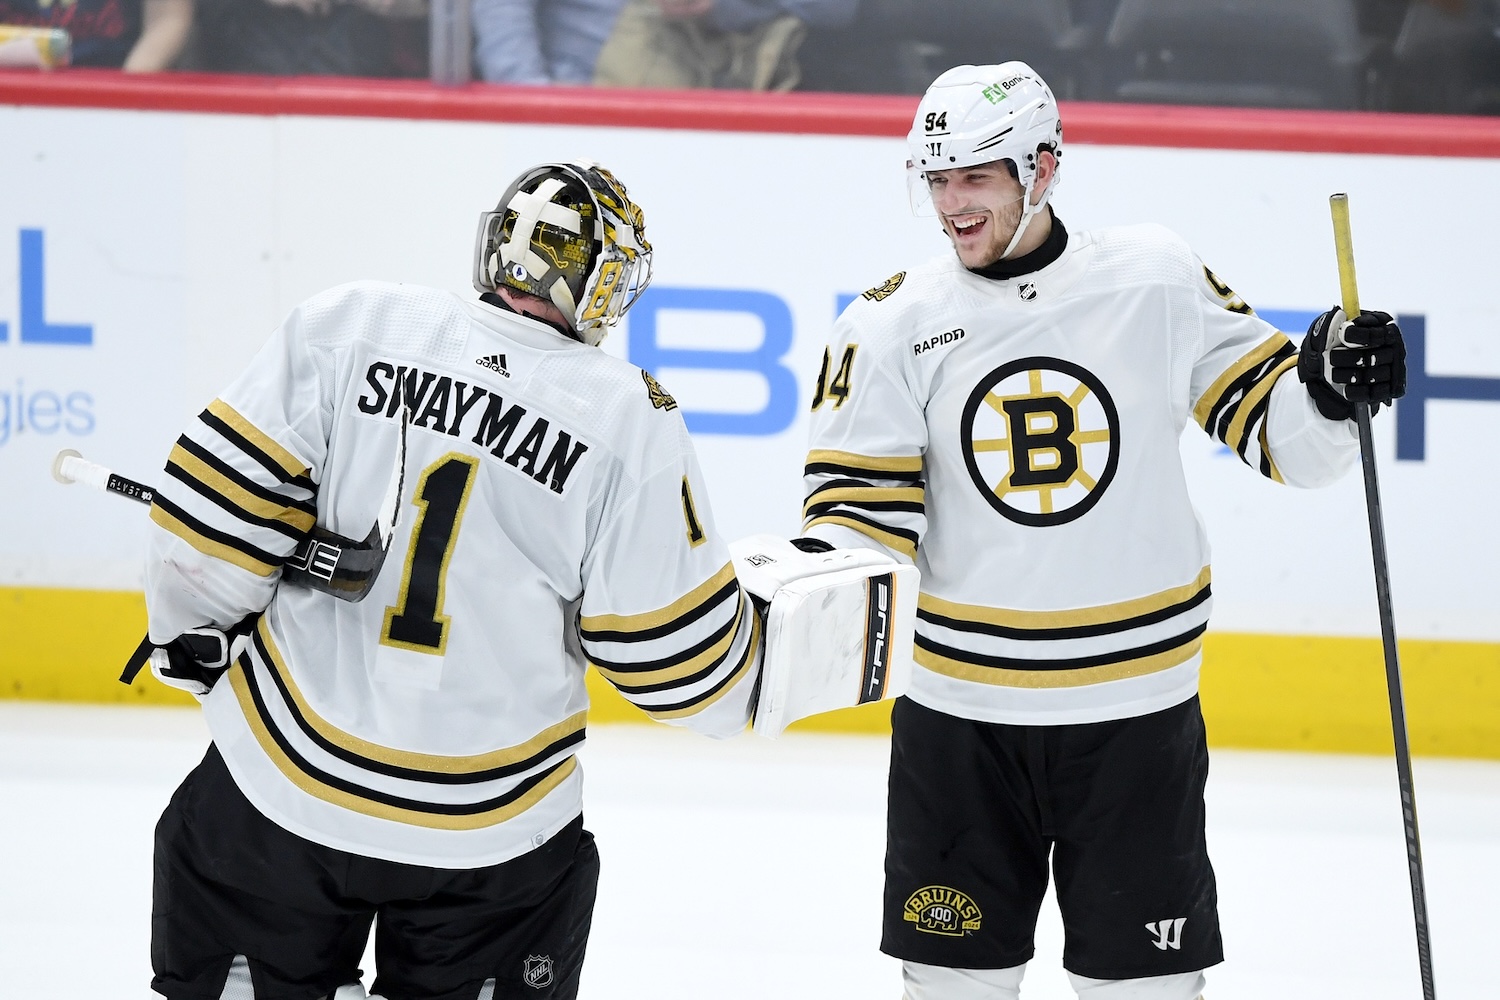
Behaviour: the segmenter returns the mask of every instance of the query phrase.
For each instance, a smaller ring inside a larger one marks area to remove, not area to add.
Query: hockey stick
[[[350,602],[359,602],[369,593],[379,573],[400,518],[400,502],[404,480],[407,434],[407,410],[403,407],[396,458],[377,520],[363,540],[356,541],[315,525],[284,563],[282,579],[289,584],[324,592]],[[150,505],[154,502],[155,488],[122,476],[101,465],[84,459],[78,452],[67,448],[56,455],[52,467],[52,477],[62,484],[77,483]]]
[[[1435,1000],[1424,873],[1422,865],[1412,769],[1390,590],[1388,565],[1371,430],[1371,405],[1363,401],[1353,403],[1360,448],[1388,693],[1403,814],[1405,838],[1424,1000]],[[1330,197],[1343,310],[1351,322],[1359,313],[1347,194],[1339,193]]]

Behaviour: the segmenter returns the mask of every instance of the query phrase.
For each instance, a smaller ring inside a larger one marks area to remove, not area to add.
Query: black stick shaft
[[[106,486],[106,490],[147,505],[152,504],[155,491],[153,487],[123,477],[111,472]]]
[[[1421,855],[1414,785],[1394,622],[1384,530],[1372,436],[1369,403],[1354,403],[1361,456],[1387,685],[1392,724],[1417,943],[1424,1000],[1435,1000],[1435,994],[1423,865]]]

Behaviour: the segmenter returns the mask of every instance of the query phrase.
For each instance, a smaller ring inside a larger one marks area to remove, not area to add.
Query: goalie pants
[[[950,716],[901,697],[894,706],[882,951],[903,960],[951,968],[998,969],[1022,965],[1033,956],[1035,923],[1047,887],[1049,854],[1065,931],[1064,967],[1074,974],[1105,980],[1154,977],[1201,970],[1223,961],[1214,875],[1206,850],[1203,798],[1209,759],[1197,696],[1166,710],[1130,719],[1078,725],[1024,726],[985,723]]]
[[[583,829],[581,816],[541,847],[502,864],[478,869],[438,869],[369,858],[316,844],[284,830],[260,814],[237,788],[216,748],[211,745],[204,759],[175,792],[156,829],[151,946],[154,990],[173,1000],[218,1000],[234,955],[246,956],[257,1000],[316,1000],[360,978],[359,964],[374,922],[377,973],[372,992],[402,1000],[475,1000],[485,980],[495,978],[494,1000],[571,1000],[576,997],[596,893],[599,861],[592,834]]]

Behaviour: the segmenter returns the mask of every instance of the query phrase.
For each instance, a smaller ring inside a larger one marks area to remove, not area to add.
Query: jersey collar
[[[1042,245],[1021,257],[1013,259],[1003,259],[981,268],[969,268],[971,273],[994,280],[1006,280],[1037,272],[1059,259],[1067,247],[1068,235],[1062,221],[1053,213],[1050,233]]]

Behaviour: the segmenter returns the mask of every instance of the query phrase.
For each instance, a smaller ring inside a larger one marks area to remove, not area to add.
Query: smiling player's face
[[[1005,160],[975,166],[936,171],[928,171],[926,175],[934,207],[962,263],[969,268],[981,268],[997,262],[1010,241],[1020,220],[1025,193],[1021,184],[1011,173]]]

